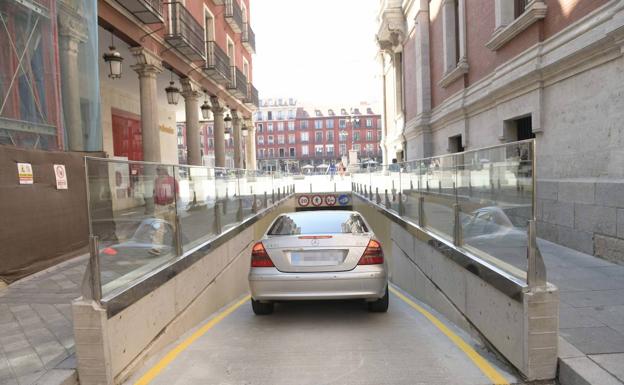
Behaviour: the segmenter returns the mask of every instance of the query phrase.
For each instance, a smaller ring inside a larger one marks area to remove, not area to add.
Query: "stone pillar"
[[[202,165],[199,116],[199,101],[202,94],[199,87],[190,78],[181,79],[182,89],[182,95],[185,101],[186,131],[187,155],[188,153],[187,161],[189,165]]]
[[[220,105],[218,97],[212,97],[211,98],[212,109],[214,120],[214,143],[215,163],[215,167],[225,167],[225,143],[224,132],[225,128],[224,115],[224,107]]]
[[[246,140],[245,154],[246,160],[247,170],[257,170],[256,159],[256,151],[255,132],[255,128],[251,122],[247,123],[248,130],[248,134]]]
[[[244,168],[243,162],[242,151],[241,128],[242,120],[237,111],[238,110],[231,110],[232,116],[232,126],[233,130],[232,135],[233,135],[234,153],[234,168]]]
[[[137,64],[130,66],[139,76],[142,141],[143,145],[143,161],[161,162],[160,145],[160,135],[158,127],[158,118],[157,83],[156,79],[158,74],[163,71],[161,60],[155,55],[142,47],[133,47],[129,49],[136,58]]]
[[[85,42],[88,36],[84,19],[76,11],[62,5],[65,3],[59,3],[58,27],[59,43],[59,57],[61,77],[61,85],[64,125],[68,135],[68,144],[69,150],[76,151],[84,151],[84,134],[81,111],[78,56],[79,44]]]

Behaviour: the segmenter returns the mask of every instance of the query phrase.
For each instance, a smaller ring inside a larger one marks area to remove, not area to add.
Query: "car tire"
[[[257,315],[267,315],[272,313],[274,309],[274,304],[271,302],[263,302],[257,301],[252,298],[251,301],[253,312]]]
[[[368,308],[369,312],[387,312],[389,305],[389,296],[388,287],[386,287],[385,294],[384,296],[379,299],[375,301],[371,302],[368,303]]]

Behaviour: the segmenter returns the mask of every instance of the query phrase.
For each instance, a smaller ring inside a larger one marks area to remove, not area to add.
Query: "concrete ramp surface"
[[[267,316],[255,316],[246,297],[222,310],[173,344],[160,355],[151,360],[129,380],[126,384],[270,384],[473,384],[516,383],[516,378],[505,365],[458,328],[419,302],[393,289],[388,313],[368,313],[364,303],[356,301],[328,301],[277,303],[274,314]]]

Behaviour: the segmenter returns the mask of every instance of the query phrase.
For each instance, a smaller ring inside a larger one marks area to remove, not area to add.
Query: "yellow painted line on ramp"
[[[157,363],[144,374],[139,380],[134,383],[136,385],[147,385],[180,354],[199,338],[220,322],[231,313],[250,300],[250,295],[247,295],[238,302],[232,305],[218,314],[204,325],[179,344],[171,350]]]
[[[508,385],[509,383],[507,379],[501,374],[485,359],[467,343],[460,337],[451,330],[442,322],[432,314],[392,287],[389,288],[391,292],[424,316],[454,343],[458,348],[464,352],[468,357],[493,383],[499,385]]]

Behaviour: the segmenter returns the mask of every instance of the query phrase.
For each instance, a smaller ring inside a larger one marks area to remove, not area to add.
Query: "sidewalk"
[[[72,360],[64,361],[74,353],[74,346],[72,320],[71,301],[80,296],[79,291],[88,258],[84,255],[65,262],[16,282],[4,289],[0,289],[0,384],[15,385],[30,385],[39,380],[43,380],[42,376],[48,371],[58,367],[73,368]]]
[[[539,245],[547,267],[548,280],[560,288],[560,335],[563,340],[559,354],[574,373],[590,366],[590,372],[602,371],[608,381],[599,380],[593,383],[624,383],[624,267],[540,239]],[[48,371],[58,367],[73,368],[74,360],[70,357],[74,351],[71,308],[71,301],[80,295],[79,290],[88,258],[84,255],[28,277],[0,290],[0,384],[15,385],[32,385]]]

